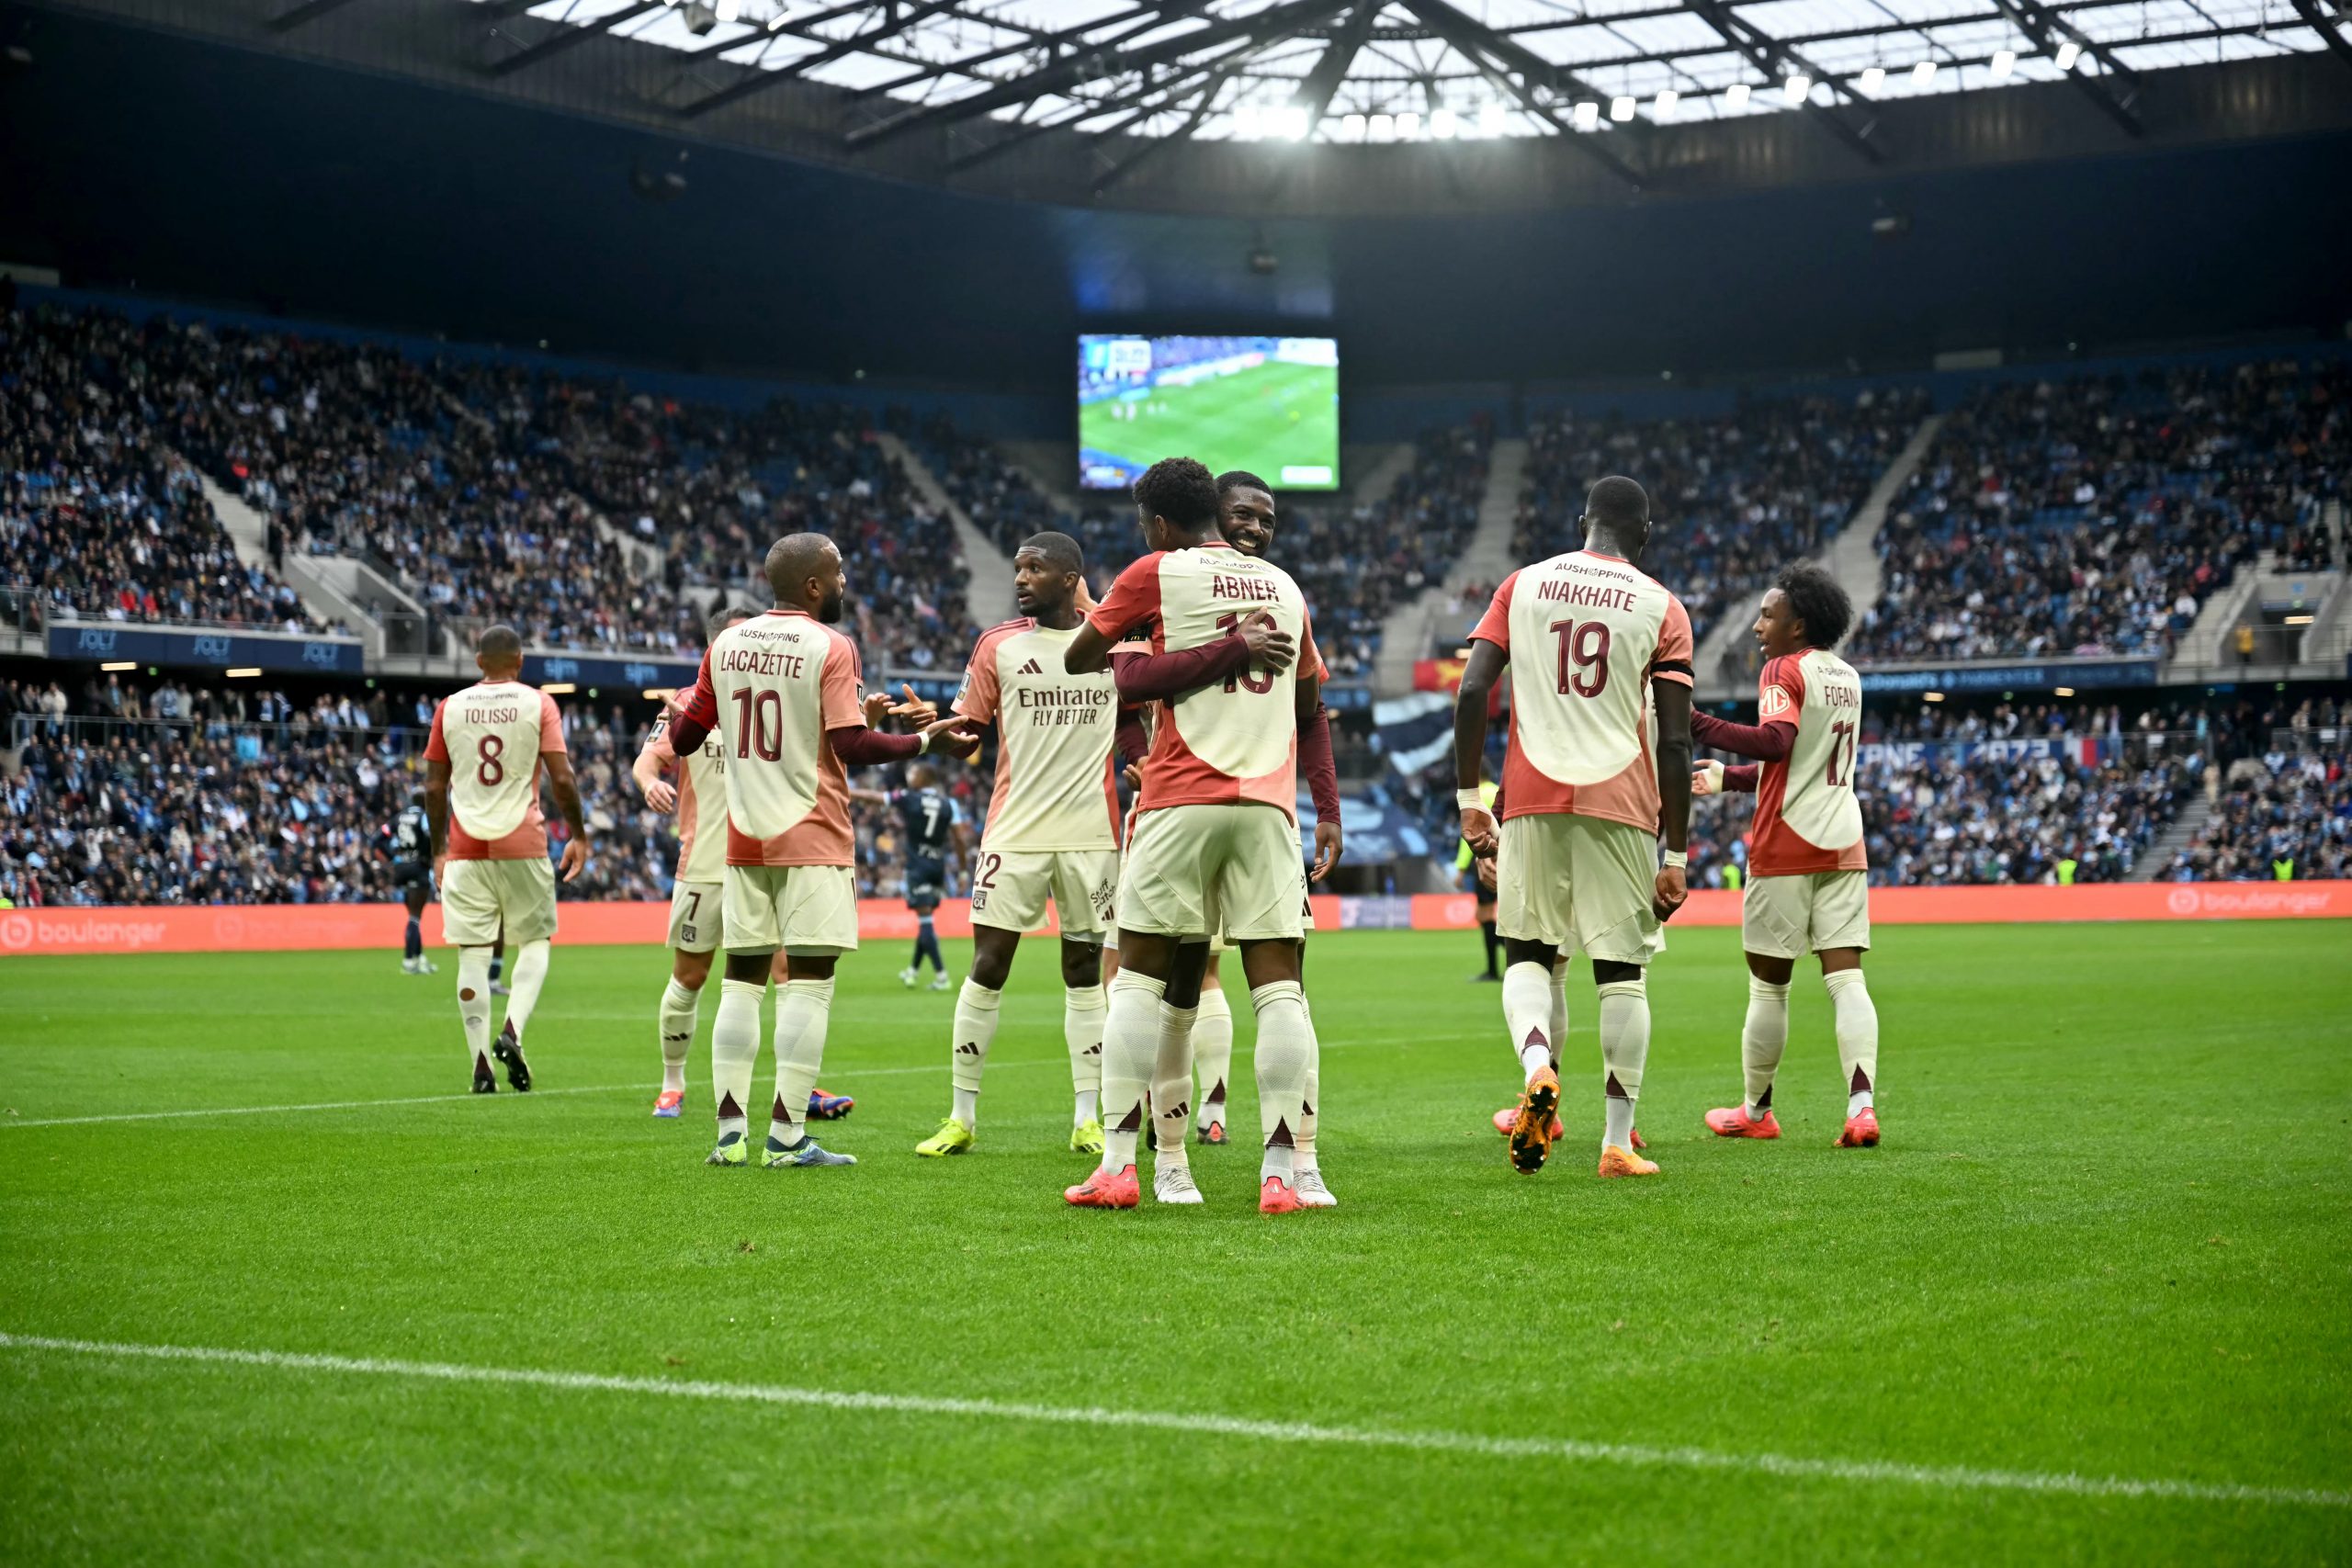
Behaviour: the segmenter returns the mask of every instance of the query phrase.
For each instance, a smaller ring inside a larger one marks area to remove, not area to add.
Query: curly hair
[[[1853,622],[1853,605],[1845,589],[1826,568],[1809,560],[1788,566],[1778,574],[1773,584],[1786,596],[1792,615],[1804,625],[1808,645],[1831,650],[1843,639]]]
[[[1215,525],[1220,496],[1215,479],[1204,465],[1192,457],[1177,457],[1156,461],[1134,484],[1134,498],[1146,515],[1158,515],[1186,533],[1199,534]]]

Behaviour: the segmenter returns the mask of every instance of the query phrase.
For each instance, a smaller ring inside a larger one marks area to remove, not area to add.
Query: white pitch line
[[[1752,1454],[1537,1438],[1511,1438],[1448,1431],[1351,1427],[1201,1415],[795,1388],[786,1386],[637,1377],[398,1359],[210,1348],[102,1342],[0,1332],[0,1349],[56,1352],[129,1360],[186,1361],[301,1372],[336,1373],[854,1411],[1159,1431],[1257,1440],[1623,1466],[1755,1474],[1853,1483],[1894,1483],[1937,1490],[2011,1492],[2088,1498],[2123,1498],[2352,1508],[2352,1493],[2290,1488]]]
[[[458,1094],[242,1107],[188,1109],[59,1118],[0,1119],[0,1126],[25,1128],[204,1117],[291,1113],[465,1101],[480,1098],[469,1092]],[[549,1089],[531,1091],[534,1097],[601,1093],[630,1089],[642,1090],[645,1085],[630,1084]]]

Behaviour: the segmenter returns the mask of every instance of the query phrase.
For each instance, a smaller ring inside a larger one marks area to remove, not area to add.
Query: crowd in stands
[[[425,692],[348,691],[296,700],[270,688],[107,676],[91,678],[71,694],[59,682],[0,682],[0,749],[17,750],[17,771],[0,774],[0,898],[12,905],[382,902],[396,898],[388,827],[424,786],[422,754],[435,697]],[[560,888],[563,898],[666,898],[675,858],[674,822],[645,807],[628,774],[652,715],[650,705],[563,699],[567,746],[579,781],[594,852],[582,878]],[[870,896],[901,894],[903,855],[887,807],[855,804],[860,893]],[[944,782],[975,824],[986,807],[988,775],[979,769],[944,762]],[[559,852],[567,829],[550,810],[548,832]],[[961,851],[950,867],[959,887],[966,872]],[[895,784],[895,771],[861,783]]]
[[[163,439],[168,393],[122,355],[126,333],[120,321],[98,316],[0,311],[0,590],[12,617],[34,628],[63,615],[127,622],[184,621],[262,629],[320,631],[291,589],[266,570],[242,563],[192,469]]]
[[[1580,545],[1574,527],[1591,483],[1611,473],[1634,476],[1649,490],[1655,524],[1642,570],[1673,588],[1691,617],[1694,638],[1702,641],[1720,617],[1752,614],[1752,602],[1781,566],[1815,553],[1843,526],[1927,412],[1925,394],[1873,391],[1846,401],[1817,398],[1753,400],[1723,416],[1644,420],[1555,411],[1531,417],[1529,464],[1512,548],[1514,561],[1537,561]]]
[[[2234,766],[2188,845],[2179,851],[2163,875],[2177,880],[2303,880],[2352,877],[2352,778],[2346,775],[2352,751],[2339,728],[2327,749],[2250,759]]]
[[[1855,659],[1966,659],[2024,655],[2163,655],[2195,619],[2200,603],[2265,549],[2304,566],[2327,564],[2331,549],[2322,524],[2324,502],[2352,491],[2352,365],[2339,359],[2307,367],[2290,361],[2003,385],[1988,389],[1949,415],[1927,459],[1890,512],[1877,540],[1885,576],[1880,602],[1865,612],[1846,650]]]
[[[706,608],[722,592],[756,590],[760,558],[775,536],[804,528],[826,532],[842,545],[851,579],[852,620],[868,666],[931,667],[965,652],[975,631],[963,602],[966,570],[945,520],[928,516],[862,413],[777,400],[748,412],[657,398],[614,381],[464,357],[412,358],[382,344],[42,308],[5,316],[10,358],[0,398],[0,457],[9,486],[0,521],[0,573],[78,609],[120,604],[132,616],[306,625],[294,592],[266,571],[239,567],[197,485],[194,463],[269,517],[268,549],[372,557],[415,600],[458,632],[503,619],[535,645],[582,649],[692,651],[703,645]]]

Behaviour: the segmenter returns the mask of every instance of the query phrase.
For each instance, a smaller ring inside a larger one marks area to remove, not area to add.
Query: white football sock
[[[1002,992],[986,987],[967,976],[961,987],[954,1015],[951,1067],[955,1118],[968,1130],[977,1130],[977,1107],[987,1057],[999,1025]]]
[[[1198,1008],[1177,1009],[1163,1000],[1159,1010],[1159,1030],[1156,1043],[1151,1094],[1153,1123],[1157,1137],[1156,1169],[1189,1166],[1187,1141],[1192,1127],[1193,1061],[1193,1036],[1198,1015]]]
[[[1167,983],[1124,966],[1109,987],[1102,1054],[1102,1088],[1105,1145],[1101,1169],[1113,1175],[1135,1164],[1144,1122],[1143,1103],[1153,1076],[1159,1033],[1159,1011]]]
[[[1849,1090],[1849,1118],[1874,1105],[1879,1035],[1877,1014],[1860,969],[1838,971],[1824,977],[1833,1001],[1836,1034],[1841,1067]]]
[[[1552,969],[1551,988],[1552,1002],[1550,1037],[1553,1052],[1553,1065],[1556,1070],[1569,1031],[1568,1007],[1566,996],[1566,979],[1571,962],[1570,957],[1564,953],[1555,960]]]
[[[513,964],[505,1018],[520,1042],[526,1032],[547,976],[550,953],[550,942],[545,938],[522,945]]]
[[[1776,1072],[1783,1055],[1787,1040],[1789,983],[1769,983],[1751,975],[1748,983],[1749,1000],[1743,1029],[1741,1045],[1745,1089],[1745,1109],[1751,1119],[1759,1121],[1768,1111]]]
[[[487,1070],[491,1040],[490,1021],[492,1002],[489,991],[490,948],[464,947],[459,949],[456,987],[463,1031],[468,1046],[469,1069]]]
[[[749,1095],[760,1043],[760,1008],[767,988],[765,982],[739,981],[723,978],[710,1043],[715,1105],[719,1134],[747,1133]]]
[[[663,1066],[662,1092],[684,1092],[685,1065],[698,1021],[699,990],[689,988],[673,976],[667,982],[659,1009],[659,1041]]]
[[[780,988],[775,1013],[774,1041],[776,1062],[775,1096],[772,1108],[771,1136],[788,1147],[800,1141],[800,1123],[805,1121],[809,1094],[822,1066],[834,980],[790,979]]]
[[[1212,1122],[1225,1122],[1235,1030],[1230,1006],[1222,987],[1203,990],[1192,1035],[1192,1052],[1199,1085],[1198,1125],[1204,1130]]]
[[[1277,1176],[1287,1184],[1294,1180],[1296,1130],[1306,1103],[1306,1076],[1316,1055],[1313,1030],[1305,1007],[1303,992],[1297,981],[1281,981],[1252,988],[1250,995],[1258,1023],[1254,1064],[1264,1151],[1260,1180]]]
[[[1102,1044],[1106,1010],[1105,988],[1098,985],[1085,987],[1066,987],[1064,1022],[1065,1039],[1070,1060],[1074,1094],[1073,1126],[1097,1120],[1102,1071]]]
[[[1556,1043],[1551,1039],[1550,967],[1537,963],[1514,963],[1508,966],[1502,978],[1501,998],[1510,1040],[1529,1081],[1539,1071],[1552,1066],[1556,1054]]]
[[[1599,987],[1599,1032],[1605,1066],[1603,1145],[1630,1149],[1642,1078],[1650,1041],[1651,1022],[1644,979],[1608,983]]]

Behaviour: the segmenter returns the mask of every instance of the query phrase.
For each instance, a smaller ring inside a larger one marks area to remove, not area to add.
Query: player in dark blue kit
[[[430,823],[421,792],[380,834],[377,852],[392,863],[394,883],[407,908],[402,973],[429,976],[436,971],[424,952],[421,917],[432,891],[432,856]]]
[[[908,788],[888,792],[884,798],[896,809],[905,858],[906,904],[919,916],[919,931],[910,964],[900,973],[902,983],[911,989],[918,982],[926,957],[937,972],[930,988],[941,992],[950,986],[933,921],[934,912],[944,897],[945,858],[961,821],[960,810],[941,785],[937,770],[920,762],[908,770]]]

